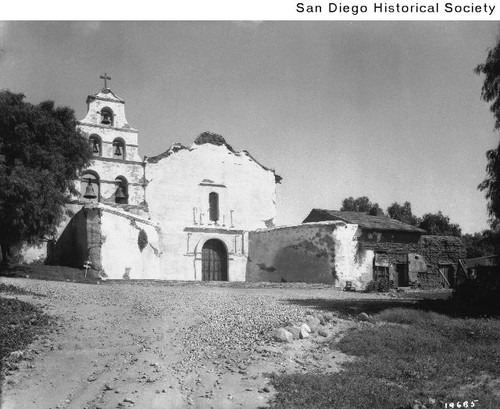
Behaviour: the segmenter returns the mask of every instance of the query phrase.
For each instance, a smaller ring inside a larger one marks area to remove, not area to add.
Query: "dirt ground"
[[[335,371],[343,361],[350,358],[325,346],[323,342],[339,338],[349,327],[364,324],[338,318],[324,327],[329,337],[317,336],[288,343],[276,343],[271,336],[273,329],[287,322],[300,324],[308,313],[322,313],[317,300],[368,299],[374,295],[345,293],[328,286],[301,285],[293,286],[220,285],[196,283],[106,283],[95,285],[1,277],[1,281],[45,296],[17,295],[20,300],[36,304],[58,320],[54,330],[31,345],[24,353],[18,370],[8,373],[2,386],[1,409],[110,408],[254,408],[265,407],[274,394],[268,376],[271,372],[318,371]]]

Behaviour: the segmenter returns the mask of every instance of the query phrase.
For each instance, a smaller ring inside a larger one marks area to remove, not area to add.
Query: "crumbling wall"
[[[332,233],[336,225],[299,225],[297,226],[281,227],[272,229],[249,232],[249,250],[246,277],[246,281],[294,282],[328,283],[333,284],[335,280],[334,261],[334,246]]]
[[[358,226],[338,221],[329,221],[255,231],[249,233],[249,253],[248,257],[246,281],[297,282],[322,283],[334,284],[343,287],[346,281],[352,281],[357,288],[361,288],[366,279],[371,279],[370,254],[365,252],[357,246]]]
[[[439,271],[439,267],[443,265],[451,265],[456,271],[458,260],[466,257],[465,247],[462,241],[457,237],[447,236],[415,235],[406,237],[407,242],[390,242],[383,239],[366,241],[368,236],[367,234],[363,234],[364,241],[360,245],[367,250],[372,250],[375,252],[387,252],[390,264],[390,272],[395,273],[394,266],[399,263],[409,263],[408,254],[414,254],[423,256],[425,263],[427,267],[426,271],[417,271],[416,276],[417,284],[424,288],[433,288],[442,287],[444,281]]]
[[[451,265],[456,273],[458,260],[466,258],[466,251],[465,246],[460,238],[451,236],[441,236],[423,235],[419,242],[419,253],[425,258],[428,268],[427,273],[419,275],[419,281],[423,287],[441,287],[443,284],[443,279],[439,271],[439,267],[445,265]]]

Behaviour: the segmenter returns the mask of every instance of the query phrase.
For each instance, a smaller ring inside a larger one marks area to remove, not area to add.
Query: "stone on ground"
[[[289,326],[284,329],[286,330],[292,334],[294,340],[296,340],[300,338],[300,328],[295,326]]]
[[[292,342],[293,340],[293,336],[290,332],[283,328],[277,328],[274,333],[274,337],[277,341],[284,342]]]
[[[305,339],[309,338],[310,335],[308,331],[303,327],[301,327],[300,334],[300,339]]]
[[[365,313],[363,312],[361,313],[357,316],[358,320],[363,321],[370,321],[370,317]]]
[[[308,324],[312,332],[316,332],[320,324],[320,320],[317,318],[312,316],[308,316],[309,317],[306,317],[307,326]]]

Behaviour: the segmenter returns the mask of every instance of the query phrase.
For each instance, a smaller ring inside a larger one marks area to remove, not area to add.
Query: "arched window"
[[[120,204],[128,204],[128,182],[126,178],[122,176],[119,176],[115,178],[116,190],[114,195],[115,199],[115,203]]]
[[[101,116],[101,124],[106,125],[113,126],[114,121],[114,117],[113,112],[109,107],[104,107],[106,108],[102,108],[100,112]]]
[[[98,135],[94,134],[89,137],[89,139],[91,144],[92,152],[94,157],[98,157],[102,156],[102,143],[101,139]]]
[[[86,170],[83,174],[81,178],[81,188],[80,193],[84,200],[91,201],[100,201],[100,180],[99,175],[95,172],[90,170]]]
[[[217,222],[219,219],[219,197],[218,193],[212,191],[209,195],[209,219],[214,222]]]
[[[123,159],[123,161],[126,157],[126,146],[124,140],[120,138],[116,138],[113,142],[113,158],[118,159]]]

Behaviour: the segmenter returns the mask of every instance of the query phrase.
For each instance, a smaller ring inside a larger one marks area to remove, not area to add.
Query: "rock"
[[[133,400],[129,398],[125,398],[123,401],[127,403],[135,404],[135,402]]]
[[[302,332],[302,330],[303,330],[309,333],[311,333],[312,332],[308,324],[307,323],[303,323],[300,328]]]
[[[301,327],[300,332],[300,339],[305,339],[310,337],[310,335],[308,331],[303,327]]]
[[[316,317],[319,319],[321,325],[326,325],[327,323],[327,321],[322,314],[320,314]]]
[[[266,387],[263,388],[263,391],[267,393],[271,392],[270,391],[270,388],[266,386]]]
[[[311,316],[307,317],[306,318],[306,322],[309,327],[310,327],[311,331],[312,332],[316,332],[320,324],[320,320],[318,318]]]
[[[318,332],[319,335],[324,337],[328,337],[328,332],[323,329],[319,329]]]
[[[277,328],[274,333],[274,337],[277,341],[284,342],[292,342],[293,340],[293,335],[288,331],[283,328]]]
[[[436,403],[436,399],[429,397],[428,400],[428,404],[431,405],[435,405]]]
[[[286,330],[292,334],[294,340],[296,340],[300,338],[300,328],[299,328],[295,326],[289,326],[284,329]]]
[[[358,320],[363,321],[370,321],[370,317],[365,313],[363,312],[361,313],[357,316]]]
[[[323,314],[324,319],[327,321],[333,321],[334,319],[334,317],[332,313],[330,312]]]

